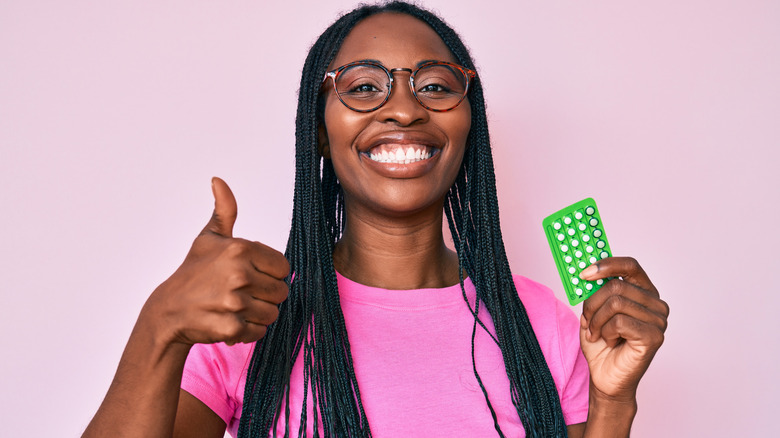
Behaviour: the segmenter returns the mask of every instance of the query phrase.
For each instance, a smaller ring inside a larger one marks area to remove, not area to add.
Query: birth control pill
[[[598,225],[599,223],[598,219],[594,217],[592,217],[589,222],[590,226],[594,227]]]
[[[599,229],[595,229],[592,234],[593,234],[593,237],[598,238],[602,236],[602,231]]]
[[[589,215],[589,216],[594,214],[595,212],[595,211],[594,207],[590,206],[587,206],[585,210],[586,214]]]
[[[560,223],[561,222],[556,222],[553,224],[553,228],[556,230],[560,230],[562,226]]]
[[[583,216],[581,212],[577,211],[575,214],[575,219],[579,220],[582,219]]]
[[[568,216],[564,218],[564,224],[568,225],[572,223],[572,219]]]

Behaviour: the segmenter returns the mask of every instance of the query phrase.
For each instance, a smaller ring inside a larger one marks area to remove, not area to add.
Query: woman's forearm
[[[85,431],[82,437],[171,437],[176,414],[181,378],[185,361],[191,346],[186,344],[161,342],[148,327],[143,326],[139,320],[134,328],[119,364],[113,381],[98,411]]]

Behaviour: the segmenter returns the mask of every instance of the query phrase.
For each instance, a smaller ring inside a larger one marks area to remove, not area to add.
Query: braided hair
[[[344,199],[331,162],[318,153],[318,128],[323,110],[320,85],[326,71],[351,29],[366,17],[384,12],[407,14],[426,23],[438,34],[461,65],[475,69],[467,49],[455,31],[433,13],[407,3],[395,1],[381,5],[363,5],[342,16],[323,33],[311,48],[303,67],[296,121],[296,163],[292,223],[285,255],[291,264],[290,292],[288,299],[281,304],[278,320],[269,326],[265,337],[257,342],[248,371],[239,431],[241,437],[267,437],[280,420],[285,426],[285,435],[305,436],[310,421],[315,436],[371,437],[369,422],[362,404],[340,301],[332,256],[334,248],[344,229]],[[510,383],[511,400],[529,437],[566,436],[566,428],[556,387],[512,278],[501,234],[492,156],[482,87],[478,79],[472,83],[468,95],[472,117],[465,155],[457,178],[447,195],[444,208],[460,264],[460,282],[466,304],[475,317],[472,335],[472,361],[475,376],[483,392],[499,436],[503,436],[494,411],[476,368],[474,341],[478,325],[487,330],[477,316],[480,305],[485,306],[494,322],[496,336],[490,335],[501,349]],[[293,365],[300,354],[303,361],[303,398],[299,431],[290,431],[290,377]],[[469,272],[478,297],[473,308],[466,298],[462,274]],[[311,396],[314,418],[307,418],[307,404]]]

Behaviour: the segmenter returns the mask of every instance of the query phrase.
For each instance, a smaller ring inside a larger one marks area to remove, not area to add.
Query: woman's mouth
[[[428,159],[435,155],[439,150],[433,147],[417,144],[400,144],[384,143],[373,148],[362,154],[374,161],[381,163],[402,164],[409,164]]]

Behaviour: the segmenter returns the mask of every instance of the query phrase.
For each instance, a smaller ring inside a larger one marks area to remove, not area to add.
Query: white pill
[[[590,257],[589,262],[592,264],[596,262],[597,261],[596,257]]]
[[[583,236],[582,234],[582,239],[584,242],[588,242],[590,240],[590,236],[586,234],[584,234]]]
[[[573,275],[574,273],[575,275],[576,269],[573,267],[569,267],[568,270],[569,273]]]
[[[570,236],[574,236],[576,232],[573,228],[569,228],[567,231],[567,232]]]
[[[572,219],[569,217],[565,217],[564,220],[564,224],[568,225],[572,223]]]
[[[560,232],[557,236],[557,238],[559,241],[563,241],[565,239],[565,235],[561,233]]]
[[[591,215],[594,214],[595,210],[593,207],[589,206],[587,207],[586,207],[585,211],[587,215]]]
[[[594,237],[598,238],[602,236],[602,231],[598,229],[594,230],[593,233],[592,233]]]
[[[596,245],[599,249],[603,249],[604,248],[606,244],[603,240],[599,240],[596,244]]]
[[[575,293],[579,296],[580,296],[584,293],[583,292],[581,288],[577,288],[575,291]]]
[[[575,219],[579,220],[582,219],[583,216],[581,212],[577,211],[575,214]]]
[[[584,230],[588,227],[583,223],[579,223],[578,225],[578,229],[581,231],[586,231]]]
[[[596,279],[596,284],[599,285],[603,285],[604,281],[603,279],[598,279],[597,281]]]
[[[589,222],[590,225],[595,227],[596,226],[597,226],[599,222],[597,218],[591,218]]]
[[[567,255],[564,259],[567,264],[572,262],[572,257]]]
[[[569,250],[568,246],[565,244],[564,244],[560,246],[561,251],[566,252]]]
[[[553,225],[553,228],[556,230],[560,230],[562,226],[559,222],[555,222]]]
[[[572,284],[576,285],[579,284],[579,279],[577,277],[573,277],[571,280]]]
[[[594,248],[592,246],[588,245],[586,248],[586,252],[591,253],[593,252]]]
[[[578,266],[580,269],[584,269],[587,265],[584,261],[580,261],[578,265]]]
[[[586,289],[589,290],[589,291],[593,289],[593,287],[592,283],[587,283],[585,286]]]
[[[577,239],[573,239],[571,242],[571,245],[575,247],[579,245],[579,241]]]
[[[578,250],[575,253],[575,257],[580,258],[582,257],[582,252]]]
[[[601,258],[603,259],[609,257],[609,253],[606,251],[602,251],[600,255]]]

